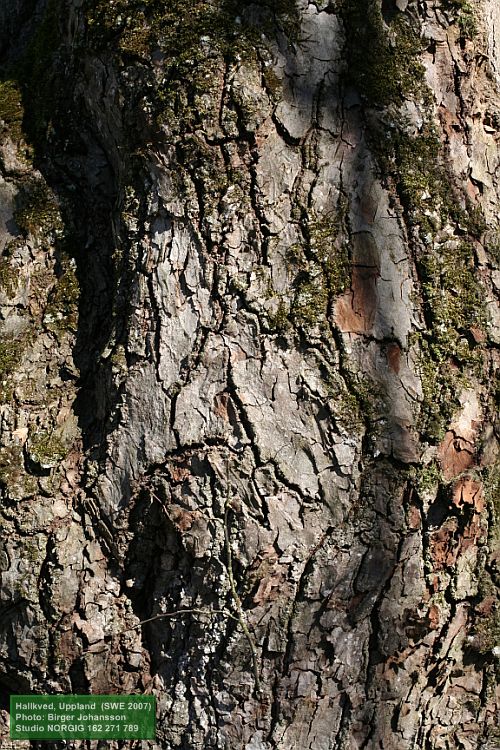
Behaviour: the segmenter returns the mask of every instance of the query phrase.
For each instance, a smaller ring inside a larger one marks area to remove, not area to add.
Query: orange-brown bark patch
[[[460,538],[456,558],[470,548],[476,546],[478,539],[483,535],[483,530],[477,515],[475,515],[472,521],[465,529],[463,534]]]
[[[481,513],[484,509],[484,498],[482,484],[468,475],[459,479],[455,484],[453,490],[453,496],[452,500],[454,505],[459,508],[465,505],[469,505],[473,506],[477,513]]]
[[[416,506],[412,505],[408,510],[408,525],[410,529],[416,529],[420,528],[421,524],[421,515],[419,510]]]
[[[176,482],[180,482],[190,476],[190,472],[187,468],[180,466],[175,466],[170,468],[170,472],[172,479]]]
[[[444,478],[448,481],[456,477],[463,472],[473,467],[475,462],[473,452],[473,447],[469,442],[457,437],[454,432],[448,431],[438,449],[438,459],[442,467]]]
[[[228,394],[223,392],[216,395],[214,399],[214,413],[219,417],[228,422],[228,410],[227,412],[228,398],[229,398]]]
[[[440,622],[440,611],[436,604],[430,606],[428,614],[429,624],[431,629],[438,629]]]
[[[375,318],[378,299],[376,284],[378,274],[377,269],[354,267],[352,271],[351,290],[339,298],[335,306],[335,318],[337,326],[344,332],[365,334],[371,331]]]
[[[391,370],[397,374],[399,374],[400,369],[401,355],[401,350],[398,344],[392,343],[387,346],[386,351],[386,356],[388,365]]]
[[[431,534],[430,546],[434,569],[438,571],[454,564],[457,552],[456,544],[454,539],[458,524],[456,518],[448,518],[439,529]]]
[[[474,340],[477,344],[482,343],[486,340],[486,336],[485,332],[481,329],[477,327],[471,327],[469,330],[474,339]]]
[[[268,575],[260,581],[257,591],[254,595],[253,600],[256,605],[260,605],[277,599],[283,594],[283,585],[285,578],[286,570],[284,570],[284,566],[276,565],[270,570]]]
[[[188,511],[178,506],[172,505],[169,510],[169,514],[177,529],[182,532],[189,530],[192,526],[196,518],[200,516],[200,513],[196,511]]]

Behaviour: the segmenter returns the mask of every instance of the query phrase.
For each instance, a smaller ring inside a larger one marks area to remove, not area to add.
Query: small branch
[[[183,615],[194,614],[211,616],[220,614],[233,620],[240,625],[250,647],[255,684],[256,694],[262,694],[257,652],[254,638],[251,633],[247,624],[242,604],[237,591],[233,570],[233,563],[229,525],[229,512],[231,508],[231,492],[229,462],[229,455],[227,461],[227,493],[224,508],[224,533],[227,568],[230,590],[233,602],[235,614],[225,609],[213,609],[185,608],[170,612],[161,613],[140,621],[134,625],[112,634],[106,635],[103,639],[111,639],[132,631],[136,630],[146,624],[166,618],[172,618]],[[80,657],[90,653],[101,653],[105,650],[110,648],[111,644],[106,644],[102,650],[95,651],[90,647],[81,652]],[[164,504],[158,496],[150,489],[151,496],[164,508]],[[96,645],[103,643],[101,639]]]
[[[237,592],[233,574],[231,542],[230,538],[229,529],[230,490],[229,473],[229,458],[227,464],[227,492],[224,515],[224,532],[227,562],[227,566],[230,588],[238,620],[244,633],[250,647],[254,674],[256,693],[261,694],[261,684],[255,642],[246,622],[240,598]]]
[[[222,614],[234,620],[238,620],[238,618],[228,611],[224,609],[208,609],[184,608],[172,612],[164,613],[160,613],[151,617],[141,621],[135,625],[121,631],[116,635],[119,635],[134,630],[143,625],[157,620],[169,617],[174,617],[181,614],[192,614],[209,615]]]
[[[191,614],[210,615],[221,614],[234,620],[239,623],[240,619],[227,610],[223,609],[208,609],[184,608],[172,612],[160,613],[149,618],[140,621],[134,625],[112,634],[105,635],[104,639],[110,639],[114,637],[119,637],[124,634],[138,629],[148,623],[165,618],[173,618],[180,615]],[[93,651],[91,647],[81,652],[80,656],[90,653],[102,653],[102,651]],[[105,646],[109,648],[111,644]]]

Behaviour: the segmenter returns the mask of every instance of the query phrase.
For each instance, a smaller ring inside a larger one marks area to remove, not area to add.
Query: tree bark
[[[273,750],[465,750],[497,748],[500,666],[498,411],[500,249],[500,13],[494,0],[349,0],[285,1],[195,0],[189,7],[176,0],[50,0],[46,3],[0,1],[0,202],[0,366],[1,410],[0,683],[5,724],[9,693],[152,693],[158,697],[157,741],[109,742],[105,747]],[[66,747],[65,742],[32,743],[25,747]],[[74,741],[72,748],[102,747],[98,742]]]

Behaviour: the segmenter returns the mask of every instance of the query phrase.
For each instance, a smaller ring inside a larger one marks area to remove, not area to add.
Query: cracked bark
[[[2,77],[21,93],[15,109],[0,83],[1,315],[0,369],[2,376],[0,479],[2,494],[0,673],[4,714],[9,692],[153,692],[158,698],[158,741],[106,743],[108,747],[278,750],[493,748],[498,740],[498,402],[494,402],[500,335],[498,254],[499,14],[492,0],[477,2],[475,37],[467,39],[464,2],[368,2],[365,25],[381,65],[374,78],[360,56],[359,1],[300,3],[291,18],[280,7],[271,15],[264,5],[195,2],[193,18],[210,17],[194,41],[157,23],[158,6],[65,1],[50,4],[0,2]],[[55,34],[44,59],[50,84],[39,94],[32,48],[40,52],[45,20],[56,8]],[[229,567],[227,535],[231,544],[232,574],[250,639],[240,627]],[[33,179],[44,188],[42,207],[29,197]],[[72,273],[79,283],[79,298],[67,292]],[[419,52],[397,56],[409,39]],[[256,691],[252,641],[262,685]],[[95,742],[73,742],[75,748],[100,746]]]

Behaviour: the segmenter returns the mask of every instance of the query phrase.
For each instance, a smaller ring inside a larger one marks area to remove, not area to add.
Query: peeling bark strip
[[[159,707],[157,741],[128,743],[129,747],[246,750],[472,750],[498,747],[500,617],[498,356],[500,339],[499,131],[500,12],[494,0],[356,0],[286,1],[194,0],[188,8],[177,0],[17,0],[0,0],[0,372],[1,409],[0,672],[2,733],[6,736],[8,696],[11,692],[154,693]]]

